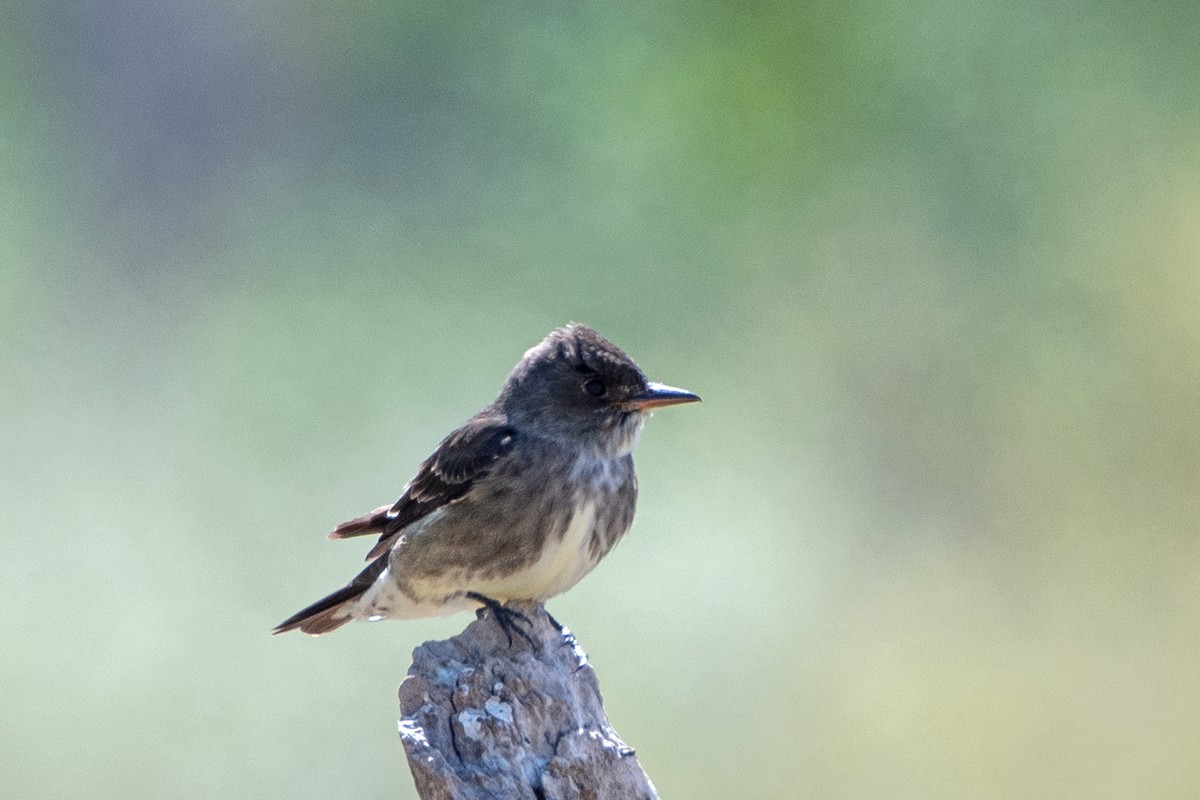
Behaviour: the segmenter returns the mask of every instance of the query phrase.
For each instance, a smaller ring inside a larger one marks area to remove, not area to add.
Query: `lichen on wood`
[[[552,622],[539,603],[512,604],[530,623],[522,626],[533,644],[521,636],[510,636],[487,611],[461,634],[445,641],[428,642],[415,649],[411,668],[399,691],[401,711],[400,732],[420,798],[427,800],[652,800],[658,796],[631,749],[622,741],[607,719],[595,674],[576,641]]]

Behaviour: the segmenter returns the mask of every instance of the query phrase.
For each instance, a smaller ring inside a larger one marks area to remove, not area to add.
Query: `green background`
[[[1200,787],[1200,9],[1193,2],[357,3],[94,1],[0,5],[0,746],[4,797],[383,798],[414,796],[396,732],[395,691],[417,643],[458,633],[469,617],[351,626],[328,638],[268,637],[270,626],[353,575],[366,545],[323,539],[334,524],[391,500],[440,437],[490,399],[519,355],[552,328],[572,319],[590,323],[630,352],[653,378],[697,391],[705,403],[656,414],[638,452],[643,501],[630,537],[582,584],[550,605],[590,651],[613,719],[665,797],[978,798],[1196,798]]]

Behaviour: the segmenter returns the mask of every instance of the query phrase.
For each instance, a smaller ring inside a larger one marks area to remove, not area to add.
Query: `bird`
[[[529,619],[506,605],[517,600],[543,602],[573,587],[625,536],[633,520],[638,490],[632,454],[651,410],[701,400],[693,392],[649,381],[631,357],[588,326],[572,322],[553,331],[527,351],[512,370],[495,399],[443,439],[403,488],[398,500],[338,525],[328,538],[379,537],[366,556],[369,565],[342,588],[297,612],[274,628],[273,634],[296,630],[315,636],[330,632],[353,620],[413,619],[446,615],[468,610],[491,610],[512,644],[511,630]]]

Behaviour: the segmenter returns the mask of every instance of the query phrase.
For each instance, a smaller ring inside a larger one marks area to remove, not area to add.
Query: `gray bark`
[[[512,643],[488,611],[461,634],[445,641],[428,642],[415,649],[413,664],[399,691],[401,711],[400,732],[417,789],[422,800],[482,800],[496,798],[531,800],[656,800],[657,793],[630,749],[613,730],[604,710],[596,676],[573,637],[563,635],[550,621],[539,603],[512,604],[532,621],[527,630],[535,646],[514,632]]]

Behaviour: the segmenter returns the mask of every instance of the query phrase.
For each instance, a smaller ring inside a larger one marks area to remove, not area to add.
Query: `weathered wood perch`
[[[512,643],[489,613],[471,623],[463,633],[448,640],[428,642],[415,649],[413,664],[399,690],[401,712],[400,731],[418,793],[423,800],[634,800],[656,800],[657,793],[633,753],[612,728],[603,707],[597,679],[582,649],[553,625],[539,603],[512,604],[531,619],[527,630],[535,646],[514,634]]]

